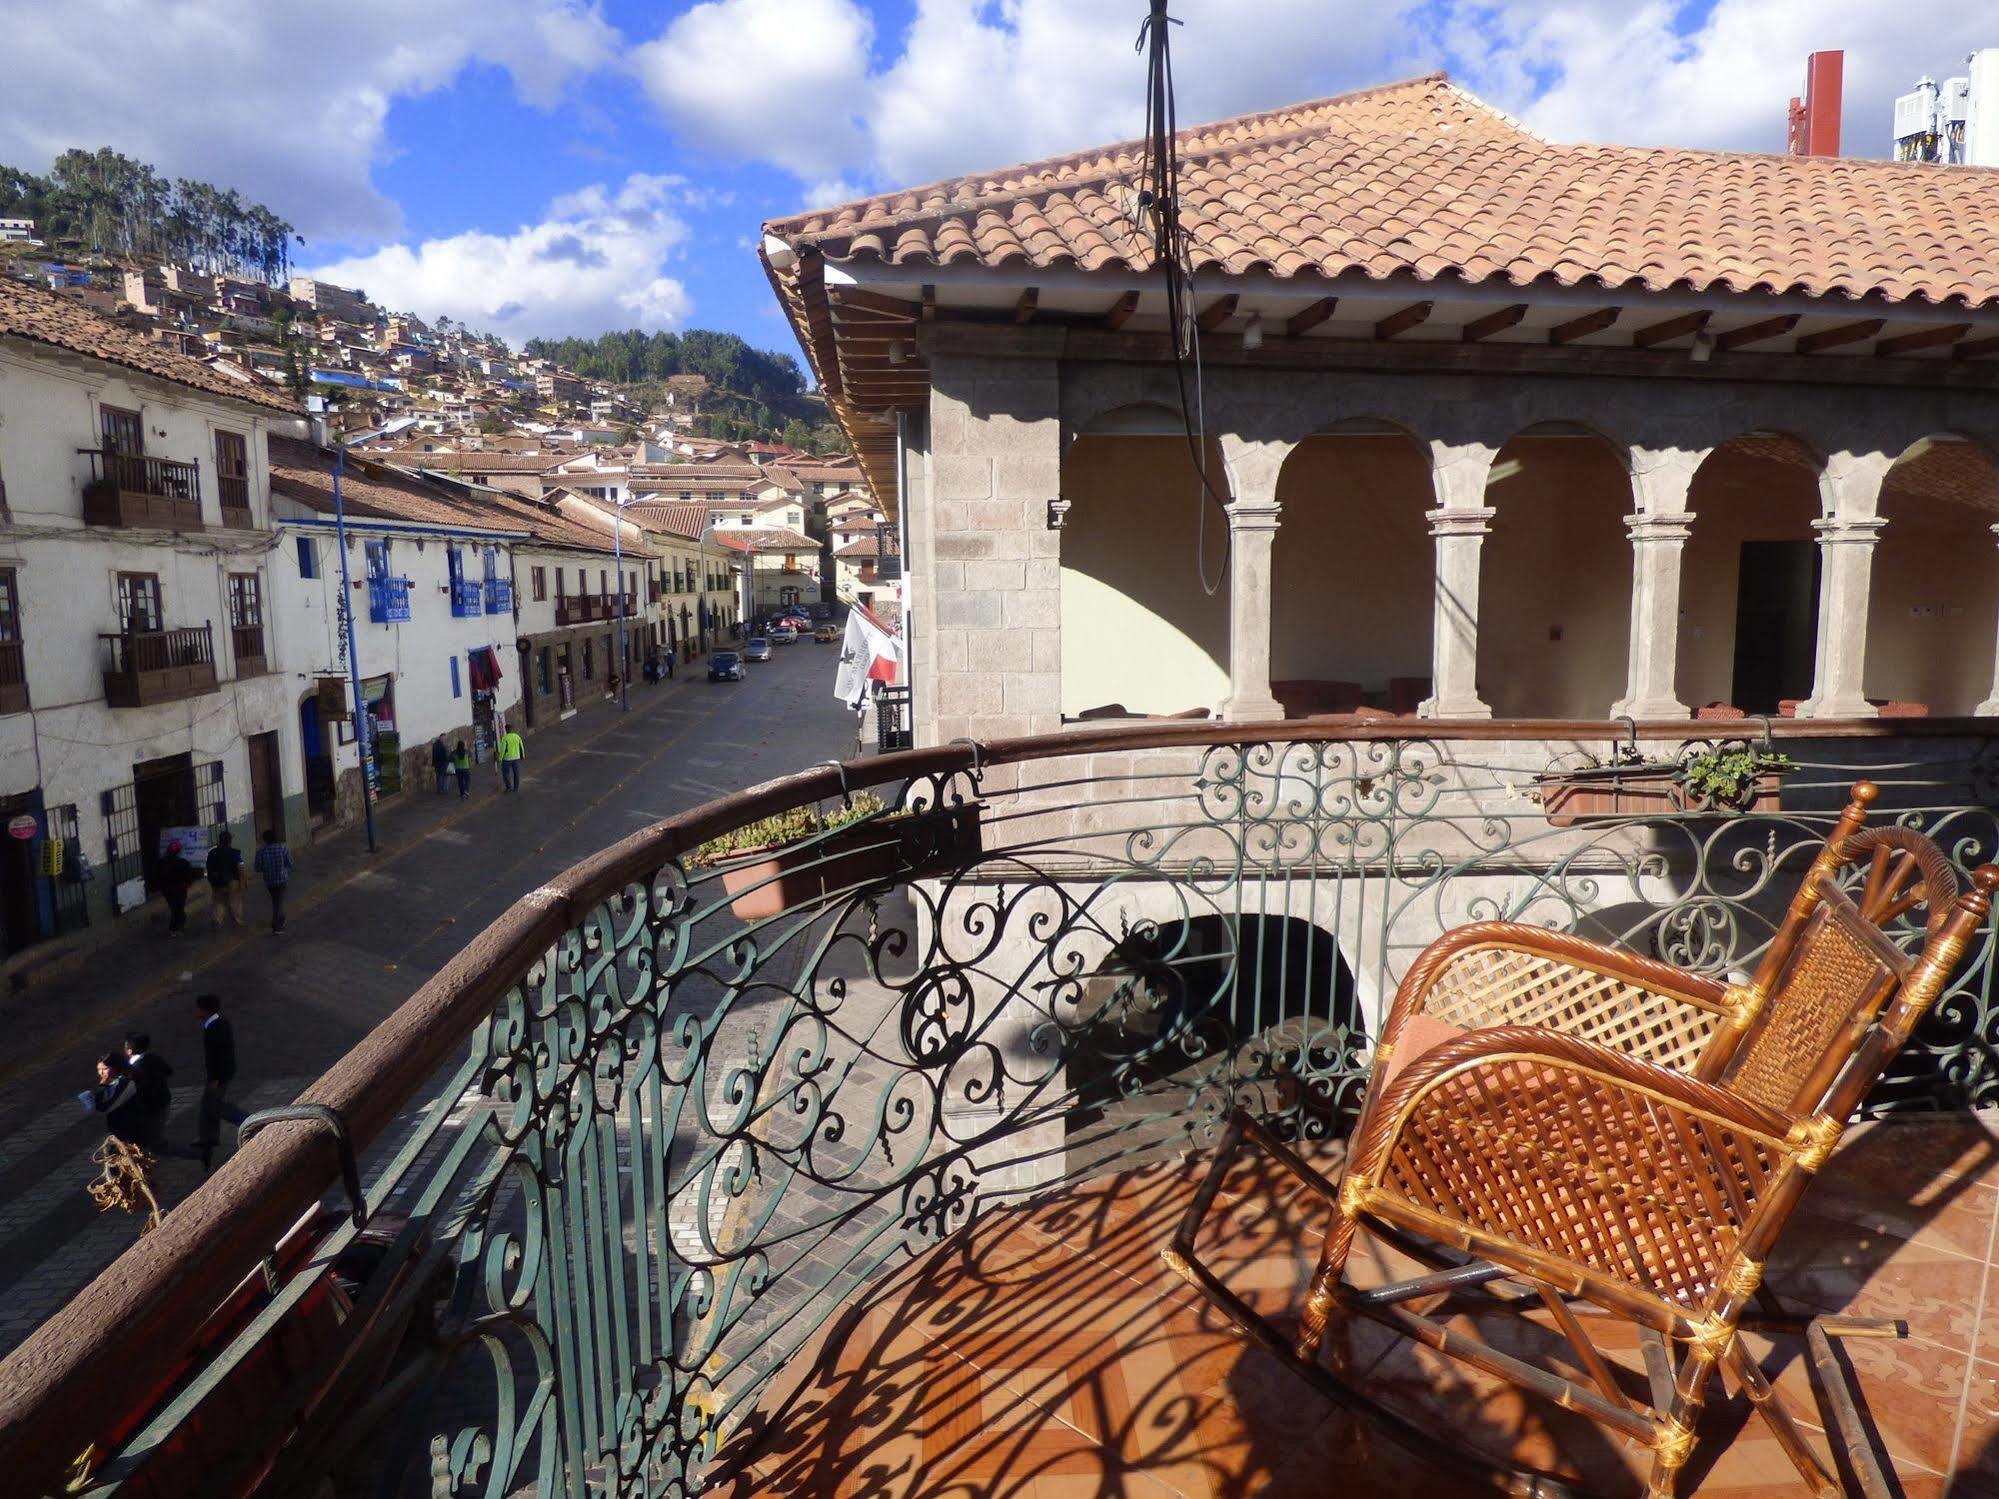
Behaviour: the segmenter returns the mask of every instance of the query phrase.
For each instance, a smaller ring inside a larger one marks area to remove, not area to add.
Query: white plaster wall
[[[1227,531],[1220,509],[1202,494],[1201,480],[1182,437],[1086,436],[1076,439],[1063,462],[1062,492],[1071,504],[1060,539],[1061,711],[1066,715],[1117,702],[1134,713],[1173,713],[1193,707],[1217,708],[1229,693]],[[1221,584],[1212,596],[1203,591],[1199,555],[1204,528],[1207,579]],[[1218,454],[1208,468],[1215,489],[1228,492]],[[1001,564],[965,563],[967,588],[980,569]]]
[[[1869,699],[1924,703],[1933,716],[1967,715],[1991,694],[1994,677],[1995,619],[1999,619],[1999,539],[1992,530],[1999,512],[1973,505],[1921,498],[1896,491],[1892,477],[1883,491],[1880,513],[1887,521],[1875,549],[1864,688]]]
[[[1747,455],[1724,443],[1702,464],[1689,489],[1688,506],[1694,517],[1683,561],[1677,684],[1678,699],[1692,707],[1732,700],[1740,546],[1746,540],[1813,540],[1811,524],[1822,510],[1816,475],[1800,465]]]
[[[1434,552],[1425,514],[1436,505],[1425,456],[1410,440],[1385,435],[1309,437],[1286,458],[1276,489],[1282,512],[1273,550],[1271,679],[1356,681],[1367,691],[1385,691],[1389,678],[1431,676]]]
[[[130,782],[136,762],[186,753],[197,764],[222,761],[226,804],[232,820],[247,819],[252,808],[245,736],[282,728],[286,713],[282,680],[274,674],[235,680],[226,599],[226,574],[253,571],[262,577],[267,657],[275,651],[273,538],[268,531],[222,530],[213,440],[218,429],[243,435],[250,460],[250,506],[259,526],[268,521],[267,414],[87,360],[0,349],[0,477],[6,484],[8,519],[0,534],[0,565],[17,569],[30,712],[0,717],[0,795],[43,789],[46,804],[77,806],[83,845],[95,862],[105,857],[101,793]],[[172,628],[210,624],[219,685],[215,693],[143,708],[110,708],[103,699],[104,648],[98,637],[117,630],[116,573],[153,572],[160,580],[165,625]],[[91,468],[79,450],[99,441],[98,408],[102,403],[141,412],[148,454],[197,465],[205,532],[183,533],[83,526],[81,493]],[[281,768],[285,796],[302,789],[301,767],[290,762]]]
[[[1506,443],[1495,459],[1487,485],[1486,504],[1496,511],[1482,549],[1478,686],[1495,717],[1605,719],[1627,684],[1633,554],[1624,523],[1633,508],[1629,481],[1615,453],[1605,443],[1583,436],[1528,436]]]
[[[448,592],[447,536],[350,517],[347,556],[359,677],[393,674],[396,724],[406,752],[439,733],[459,729],[473,719],[473,706],[466,654],[477,647],[492,647],[503,671],[495,705],[503,716],[517,713],[521,697],[518,658],[512,643],[522,631],[511,612],[454,619]],[[315,691],[318,677],[349,674],[338,631],[339,561],[332,526],[306,523],[316,515],[280,499],[279,665],[288,692],[289,752],[302,781],[302,749],[298,742],[297,703]],[[369,620],[365,542],[385,538],[390,541],[390,573],[411,579],[409,623],[378,624]],[[306,579],[299,576],[296,537],[311,535],[318,553],[319,577]],[[482,542],[468,535],[463,539],[467,576],[483,579]],[[357,748],[351,742],[334,748],[336,774],[358,765]],[[458,660],[460,696],[452,695],[449,661]],[[507,576],[509,543],[502,541],[499,572]],[[526,588],[524,569],[517,588]]]

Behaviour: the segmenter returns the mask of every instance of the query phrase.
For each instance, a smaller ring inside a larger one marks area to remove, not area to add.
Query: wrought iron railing
[[[452,616],[457,618],[472,617],[482,617],[485,612],[483,591],[480,580],[454,575],[449,580],[449,587]]]
[[[510,579],[489,576],[485,580],[484,602],[486,614],[510,613],[513,607],[513,587]]]
[[[367,582],[370,621],[374,623],[411,622],[410,580],[404,577],[375,574],[368,577]]]
[[[1261,726],[1154,725],[892,754],[770,783],[660,823],[527,896],[303,1096],[377,1156],[361,1205],[383,1242],[344,1322],[301,1350],[297,1319],[361,1232],[350,1219],[292,1259],[151,1419],[99,1448],[98,1483],[173,1480],[204,1416],[268,1345],[284,1337],[290,1382],[230,1454],[244,1472],[275,1459],[262,1493],[304,1492],[336,1452],[386,1464],[382,1493],[427,1472],[436,1493],[695,1493],[718,1435],[747,1412],[764,1380],[873,1276],[996,1206],[1209,1138],[1236,1104],[1304,1137],[1340,1132],[1357,1108],[1370,1035],[1400,975],[1432,937],[1465,921],[1498,916],[1582,931],[1714,973],[1749,968],[1854,779],[1882,786],[1877,815],[1923,828],[1967,867],[1999,847],[1999,751],[1969,734],[1812,739],[1809,724],[1783,731],[1791,762],[1746,814],[1683,795],[1680,809],[1632,818],[1544,806],[1552,729],[1523,742],[1495,726],[1322,723]],[[203,1319],[335,1179],[332,1135],[306,1123],[269,1128],[0,1369],[0,1465],[36,1485],[163,1384]],[[1871,1108],[1956,1108],[1999,1101],[1993,936],[1988,932]],[[715,855],[705,839],[813,806],[853,819],[786,850]],[[437,1329],[389,1354],[398,1330],[435,1312]],[[311,1408],[298,1436],[280,1448],[292,1412]]]

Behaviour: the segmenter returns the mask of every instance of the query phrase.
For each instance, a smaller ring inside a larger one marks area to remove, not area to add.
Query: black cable
[[[1167,0],[1150,0],[1151,9],[1141,27],[1135,49],[1148,51],[1145,133],[1146,153],[1139,206],[1151,213],[1155,255],[1164,279],[1171,350],[1184,434],[1203,493],[1223,513],[1224,543],[1222,574],[1211,585],[1205,567],[1205,507],[1197,499],[1197,571],[1204,593],[1213,598],[1227,578],[1230,537],[1227,522],[1229,498],[1217,489],[1209,476],[1198,319],[1195,308],[1191,249],[1186,242],[1178,216],[1179,168],[1177,149],[1177,112],[1167,27],[1182,23],[1166,14]],[[1191,396],[1188,373],[1189,361],[1193,364]]]

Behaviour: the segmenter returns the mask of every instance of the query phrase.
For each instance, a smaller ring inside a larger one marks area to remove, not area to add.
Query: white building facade
[[[169,353],[56,297],[10,284],[0,292],[0,758],[0,922],[8,952],[138,909],[152,894],[163,843],[180,835],[194,856],[225,826],[242,842],[256,825],[285,823],[301,785],[278,753],[286,697],[274,666],[270,608],[273,550],[265,441],[271,423],[289,420],[282,403]]]

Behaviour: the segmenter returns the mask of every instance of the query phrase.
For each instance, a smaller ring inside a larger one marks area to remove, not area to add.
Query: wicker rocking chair
[[[1859,1104],[1943,988],[1990,909],[1999,869],[1979,867],[1967,892],[1937,846],[1905,827],[1861,828],[1876,788],[1862,782],[1806,876],[1752,981],[1733,987],[1623,950],[1530,926],[1486,921],[1447,933],[1420,956],[1399,987],[1377,1046],[1367,1099],[1338,1188],[1240,1111],[1165,1257],[1237,1323],[1329,1395],[1367,1413],[1385,1434],[1488,1488],[1539,1494],[1575,1492],[1560,1478],[1450,1448],[1346,1383],[1317,1357],[1331,1318],[1360,1315],[1594,1420],[1650,1452],[1647,1496],[1669,1496],[1694,1447],[1697,1415],[1719,1366],[1743,1389],[1813,1493],[1841,1493],[1737,1334],[1753,1300],[1768,1329],[1806,1332],[1805,1320],[1785,1317],[1762,1276],[1773,1246]],[[1195,1255],[1196,1234],[1245,1138],[1253,1141],[1321,1195],[1332,1215],[1299,1328],[1290,1336],[1256,1313]],[[1545,1307],[1589,1383],[1523,1361],[1419,1310],[1471,1295],[1486,1309]],[[1581,1313],[1607,1313],[1637,1326],[1650,1404],[1632,1398],[1588,1336]],[[1417,1278],[1363,1291],[1343,1273],[1362,1225],[1433,1268]],[[1833,1421],[1867,1493],[1880,1481],[1874,1456],[1853,1454],[1861,1427],[1847,1391]],[[1928,927],[1920,956],[1905,954],[1882,929],[1920,906]],[[1854,864],[1867,867],[1851,899],[1836,878]]]

